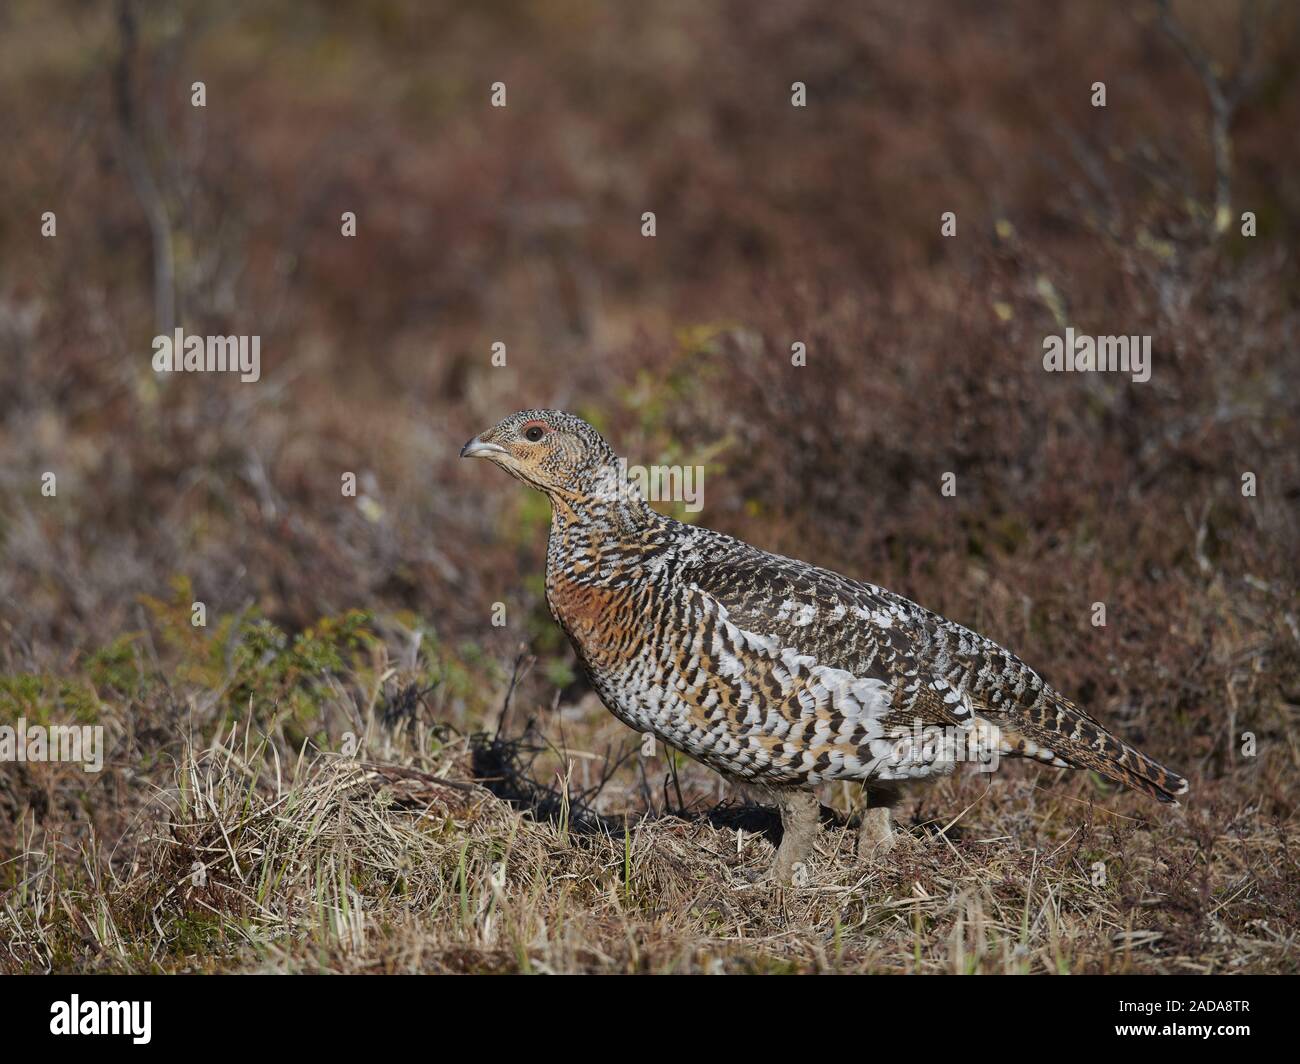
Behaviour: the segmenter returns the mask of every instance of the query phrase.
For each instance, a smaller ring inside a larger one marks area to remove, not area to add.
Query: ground
[[[827,789],[822,835],[802,886],[779,889],[769,877],[780,822],[773,812],[727,794],[715,775],[658,747],[652,756],[592,698],[548,708],[494,707],[463,732],[445,723],[466,684],[491,682],[448,665],[440,648],[395,623],[349,614],[288,641],[265,621],[225,619],[211,640],[188,632],[183,605],[153,604],[170,669],[152,672],[153,640],[131,635],[87,663],[86,681],[51,685],[43,693],[63,707],[120,699],[130,710],[99,717],[114,741],[135,751],[92,778],[79,765],[9,765],[0,794],[15,831],[0,924],[9,971],[672,972],[1222,972],[1295,970],[1296,823],[1273,802],[1248,799],[1274,771],[1268,760],[1242,761],[1206,795],[1175,809],[1120,791],[1094,776],[1029,766],[955,776],[902,802],[898,843],[884,855],[860,855],[846,814],[858,798],[848,786]]]

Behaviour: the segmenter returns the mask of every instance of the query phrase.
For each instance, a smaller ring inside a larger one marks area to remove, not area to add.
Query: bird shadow
[[[527,731],[524,736],[509,738],[481,733],[471,737],[469,746],[471,771],[475,783],[534,820],[567,824],[568,830],[580,834],[621,835],[631,824],[647,819],[704,822],[715,828],[765,836],[776,847],[784,834],[778,810],[747,799],[726,798],[711,804],[684,801],[679,792],[674,805],[666,786],[663,809],[655,809],[647,791],[647,808],[641,812],[606,814],[598,812],[593,804],[613,774],[628,758],[607,759],[598,782],[584,789],[567,791],[538,779],[531,766],[545,748],[529,738]],[[850,823],[849,817],[825,805],[820,807],[821,823],[841,829]]]

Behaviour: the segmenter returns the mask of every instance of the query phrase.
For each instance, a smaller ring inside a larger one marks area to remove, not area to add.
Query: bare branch
[[[175,327],[175,301],[174,260],[170,220],[162,196],[147,159],[135,98],[133,72],[137,43],[137,24],[132,0],[119,0],[118,15],[120,46],[113,70],[114,94],[119,126],[117,142],[129,178],[148,221],[151,234],[154,280],[155,335],[169,335]]]
[[[1242,16],[1242,44],[1238,70],[1230,88],[1226,88],[1214,69],[1214,64],[1205,51],[1198,46],[1172,11],[1171,0],[1156,0],[1161,28],[1182,52],[1201,80],[1211,103],[1211,137],[1214,162],[1214,209],[1211,221],[1211,237],[1218,237],[1228,228],[1231,218],[1232,143],[1230,129],[1233,116],[1246,90],[1249,76],[1247,71],[1253,60],[1258,30],[1258,4],[1253,0],[1245,0]]]

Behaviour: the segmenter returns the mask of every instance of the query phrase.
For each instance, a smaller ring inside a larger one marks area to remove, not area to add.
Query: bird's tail
[[[1034,740],[1047,747],[1059,758],[1074,767],[1090,769],[1113,781],[1171,804],[1178,804],[1177,797],[1188,792],[1187,780],[1116,737],[1070,700],[1051,691],[1034,726],[1026,730]]]

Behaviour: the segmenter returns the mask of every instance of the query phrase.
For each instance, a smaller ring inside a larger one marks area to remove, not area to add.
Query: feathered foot
[[[820,821],[820,803],[816,794],[810,791],[793,790],[780,792],[775,795],[782,820],[783,834],[776,856],[774,870],[777,881],[782,885],[802,885],[798,881],[812,849]]]
[[[880,791],[864,790],[866,801],[861,813],[858,831],[858,854],[860,858],[883,854],[895,845],[897,837],[892,824],[892,807],[897,800],[897,795],[891,791]]]

